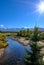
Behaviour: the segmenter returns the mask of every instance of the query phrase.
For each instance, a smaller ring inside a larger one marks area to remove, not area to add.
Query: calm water
[[[28,46],[24,46],[20,43],[11,39],[12,38],[7,37],[6,39],[9,45],[5,48],[4,53],[0,61],[3,61],[7,63],[12,62],[13,64],[12,65],[17,62],[16,61],[16,60],[20,62],[21,61],[24,59],[24,56],[26,53],[25,47],[26,48],[29,50],[30,50],[29,44]],[[7,64],[6,63],[6,65],[7,65]]]

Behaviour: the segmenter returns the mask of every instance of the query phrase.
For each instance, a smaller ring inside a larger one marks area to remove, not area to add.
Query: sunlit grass
[[[5,48],[8,44],[6,40],[6,34],[1,34],[0,32],[0,48]]]

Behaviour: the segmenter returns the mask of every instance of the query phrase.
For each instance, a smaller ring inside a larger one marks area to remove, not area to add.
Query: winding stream
[[[6,39],[9,45],[5,48],[4,52],[0,60],[1,61],[5,61],[6,59],[9,63],[9,61],[13,62],[11,61],[16,62],[16,59],[18,61],[19,60],[20,62],[19,58],[24,59],[24,56],[26,53],[25,47],[26,48],[29,50],[30,50],[29,44],[28,46],[24,46],[20,43],[11,39],[12,38],[7,37]]]

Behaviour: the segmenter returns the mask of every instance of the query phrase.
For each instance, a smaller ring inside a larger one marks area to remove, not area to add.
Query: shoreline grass
[[[6,37],[3,33],[3,36],[1,33],[0,38],[0,49],[3,48],[7,47],[8,45],[7,40],[6,42]]]

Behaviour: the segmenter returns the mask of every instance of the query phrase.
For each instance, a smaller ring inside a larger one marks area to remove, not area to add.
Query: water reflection
[[[24,57],[24,56],[26,53],[25,47],[26,48],[29,50],[30,50],[29,44],[28,46],[24,46],[20,43],[18,43],[18,42],[13,40],[8,37],[6,38],[9,45],[5,48],[4,53],[0,61],[6,61],[7,60],[6,64],[7,63],[10,62],[15,63],[17,59],[17,62],[19,59],[19,61],[25,58]]]

